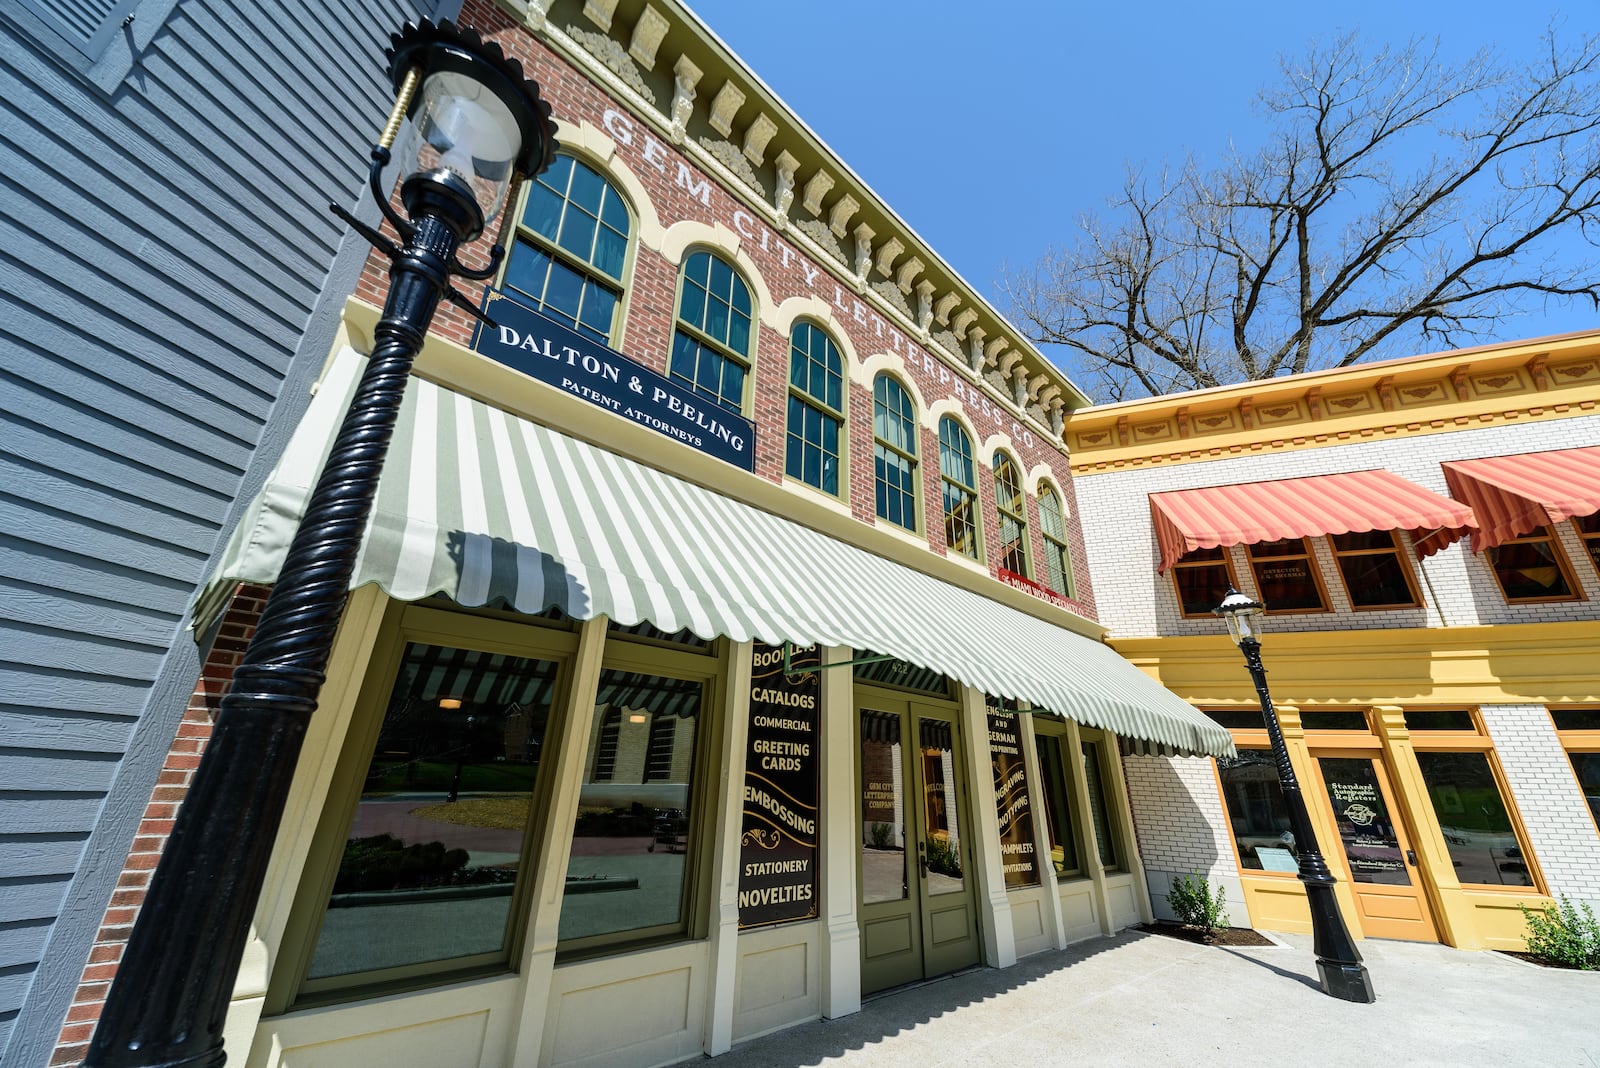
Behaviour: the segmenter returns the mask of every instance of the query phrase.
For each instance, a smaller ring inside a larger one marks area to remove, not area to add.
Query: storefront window
[[[1225,805],[1242,869],[1284,872],[1298,871],[1298,853],[1275,761],[1270,750],[1238,748],[1236,757],[1216,760]]]
[[[1235,585],[1226,552],[1222,547],[1194,549],[1173,565],[1172,571],[1182,614],[1187,617],[1212,617],[1212,612],[1223,600],[1228,590]]]
[[[975,560],[979,559],[978,502],[972,444],[964,428],[952,417],[944,415],[939,424],[941,481],[947,549]]]
[[[1303,537],[1261,542],[1248,546],[1248,555],[1260,597],[1269,612],[1327,611],[1327,606],[1309,544]]]
[[[1084,741],[1081,746],[1090,806],[1090,814],[1095,833],[1098,854],[1103,868],[1109,871],[1122,868],[1119,861],[1120,845],[1113,828],[1113,815],[1106,790],[1102,771],[1100,747],[1099,743]]]
[[[1075,827],[1070,803],[1071,787],[1066,766],[1062,758],[1062,736],[1039,733],[1035,738],[1042,779],[1051,852],[1051,862],[1057,877],[1081,876],[1082,870],[1075,841]]]
[[[697,845],[698,800],[694,787],[698,729],[705,701],[705,682],[608,668],[601,673],[583,783],[581,788],[559,924],[559,936],[564,948],[579,948],[631,938],[670,935],[687,929],[691,864]],[[609,722],[616,722],[616,737],[607,754]]]
[[[1354,609],[1416,607],[1419,602],[1394,531],[1376,530],[1329,535],[1347,594]]]
[[[1559,737],[1572,765],[1577,782],[1598,829],[1600,829],[1600,708],[1577,708],[1573,709],[1551,709],[1551,715]]]
[[[1417,760],[1458,877],[1462,883],[1517,886],[1533,886],[1524,846],[1518,839],[1486,751],[1457,752],[1417,751]]]
[[[519,877],[558,666],[550,661],[411,642],[404,650],[307,972],[309,993],[335,985],[328,980],[359,974],[374,981],[451,968],[505,963],[512,925],[512,903]]]
[[[1574,597],[1572,580],[1567,572],[1565,561],[1548,527],[1541,526],[1527,534],[1490,548],[1485,553],[1506,600],[1511,603],[1570,599]]]

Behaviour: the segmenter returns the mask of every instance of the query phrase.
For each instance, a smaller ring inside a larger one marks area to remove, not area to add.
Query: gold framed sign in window
[[[1541,526],[1521,536],[1508,539],[1486,550],[1484,554],[1508,603],[1520,603],[1579,599],[1580,595],[1566,560],[1549,526]]]
[[[1326,612],[1328,607],[1318,568],[1307,538],[1290,538],[1255,543],[1246,548],[1260,598],[1270,613],[1308,612]]]

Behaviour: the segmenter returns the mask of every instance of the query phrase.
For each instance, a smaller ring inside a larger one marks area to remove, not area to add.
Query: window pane
[[[1239,749],[1235,758],[1219,758],[1217,762],[1225,806],[1238,850],[1241,867],[1254,870],[1293,871],[1289,864],[1297,861],[1297,849],[1275,762],[1269,750]],[[1212,718],[1229,726],[1262,727],[1260,713],[1234,713],[1208,713]],[[1238,716],[1243,723],[1223,722],[1221,716]],[[1263,857],[1259,850],[1269,851]]]
[[[517,879],[556,673],[553,662],[412,643],[405,650],[307,975],[313,979],[504,952],[507,943],[511,898]]]
[[[1403,886],[1413,885],[1393,817],[1389,810],[1371,758],[1317,758],[1335,818],[1341,844],[1354,882]]]
[[[1540,528],[1541,540],[1509,543],[1489,548],[1487,555],[1508,601],[1569,598],[1571,592],[1549,539],[1547,528]]]
[[[905,806],[901,741],[901,718],[897,715],[861,710],[862,847],[862,899],[864,904],[905,899],[907,893]]]
[[[1269,611],[1326,610],[1305,542],[1301,539],[1288,539],[1283,541],[1259,543],[1248,548],[1261,599]]]
[[[1600,709],[1551,709],[1552,717],[1558,730],[1591,730],[1600,731]]]
[[[1409,585],[1404,565],[1396,551],[1338,557],[1338,564],[1352,605],[1356,607],[1411,607],[1417,603]]]
[[[600,213],[600,203],[606,184],[600,176],[589,168],[580,164],[573,168],[572,180],[569,189],[569,199],[586,213],[597,218]]]
[[[608,228],[601,228],[598,233],[593,261],[596,267],[615,278],[620,278],[625,260],[627,241],[626,237]]]
[[[581,211],[569,209],[564,218],[558,243],[565,249],[584,261],[591,260],[597,223],[595,219]]]
[[[561,212],[564,205],[561,196],[540,181],[531,186],[523,218],[524,224],[545,237],[553,240],[558,230]]]
[[[1574,771],[1593,817],[1600,826],[1600,753],[1590,752],[1568,752]]]
[[[679,318],[688,323],[703,328],[705,309],[705,295],[702,289],[691,280],[686,279],[683,286],[680,303]]]
[[[1223,600],[1230,585],[1227,565],[1220,563],[1193,566],[1178,565],[1173,568],[1173,576],[1183,614],[1197,616],[1209,615]]]
[[[688,860],[693,853],[695,804],[692,787],[699,716],[704,696],[703,683],[606,669],[601,675],[589,750],[594,755],[585,768],[559,924],[559,939],[566,940],[683,924]],[[603,725],[611,712],[617,712],[617,735],[606,779],[598,776]]]
[[[1096,836],[1098,853],[1102,866],[1107,870],[1117,870],[1119,866],[1111,818],[1111,811],[1108,805],[1098,754],[1099,747],[1096,743],[1084,742],[1082,750],[1093,824]]]
[[[1329,535],[1336,550],[1342,552],[1388,549],[1396,548],[1393,533],[1384,529],[1362,532],[1338,533]]]
[[[1365,731],[1369,729],[1365,713],[1358,711],[1302,711],[1301,718],[1302,728],[1308,730],[1328,730]]]
[[[584,279],[560,262],[552,262],[543,302],[543,307],[557,310],[568,320],[576,320],[579,311],[584,283]]]
[[[1459,879],[1464,883],[1523,886],[1533,885],[1520,841],[1515,835],[1507,808],[1495,781],[1486,752],[1447,753],[1420,751],[1415,754]]]
[[[1470,713],[1463,710],[1408,710],[1404,712],[1405,725],[1411,731],[1476,731]]]
[[[1068,802],[1071,792],[1061,754],[1062,738],[1038,734],[1035,739],[1044,787],[1052,864],[1058,876],[1080,874],[1081,866],[1077,857],[1071,812]]]

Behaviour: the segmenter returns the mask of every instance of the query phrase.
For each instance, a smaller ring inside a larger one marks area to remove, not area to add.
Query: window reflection
[[[556,674],[554,663],[472,650],[413,643],[405,649],[307,975],[311,980],[505,953],[511,901],[518,875]]]
[[[1294,871],[1298,869],[1296,845],[1274,758],[1269,750],[1240,749],[1234,758],[1219,758],[1217,762],[1223,797],[1242,868],[1251,870]],[[1260,726],[1260,714],[1251,712],[1249,726]]]
[[[688,859],[694,852],[695,799],[692,785],[704,686],[703,682],[607,669],[601,674],[569,860],[558,934],[563,942],[633,932],[681,930],[686,922]]]
[[[1481,751],[1459,752],[1418,751],[1417,760],[1459,880],[1464,883],[1521,886],[1533,886],[1525,853],[1512,825],[1510,815],[1492,771],[1487,754]]]

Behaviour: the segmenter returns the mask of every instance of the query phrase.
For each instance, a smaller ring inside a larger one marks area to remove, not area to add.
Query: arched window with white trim
[[[1050,589],[1069,598],[1075,596],[1072,566],[1062,501],[1053,488],[1048,485],[1041,485],[1039,493],[1039,509],[1045,556],[1045,582]]]
[[[945,535],[948,550],[977,561],[980,557],[981,531],[979,517],[976,471],[971,440],[966,431],[954,417],[946,414],[939,422],[940,467]]]
[[[998,453],[994,462],[995,495],[999,521],[999,542],[998,567],[1025,578],[1031,578],[1029,556],[1025,495],[1022,488],[1022,481],[1015,461],[1003,453]]]
[[[844,422],[843,359],[837,346],[827,334],[811,322],[797,322],[791,334],[785,468],[787,475],[830,494],[839,494],[840,444]]]
[[[904,386],[887,373],[880,373],[874,381],[874,471],[876,516],[910,531],[917,531],[917,442],[918,434],[914,406]]]

